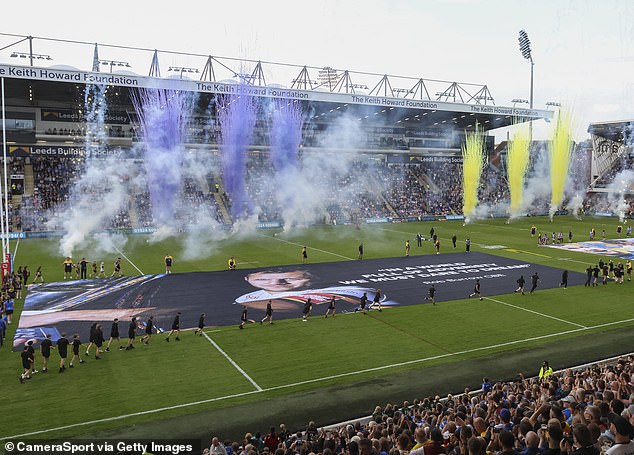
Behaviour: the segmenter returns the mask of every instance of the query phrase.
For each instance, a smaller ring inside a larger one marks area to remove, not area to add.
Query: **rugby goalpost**
[[[3,149],[2,154],[4,164],[3,165],[4,175],[0,182],[0,196],[4,192],[4,196],[0,202],[0,235],[2,242],[2,282],[6,274],[11,272],[11,263],[9,238],[10,234],[9,229],[9,211],[8,198],[9,186],[7,182],[7,147],[6,124],[5,97],[5,79],[3,76],[0,81],[1,89],[1,101]]]

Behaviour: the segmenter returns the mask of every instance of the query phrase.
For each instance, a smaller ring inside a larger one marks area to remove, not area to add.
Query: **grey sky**
[[[517,32],[524,27],[531,39],[535,64],[535,108],[544,108],[547,101],[560,102],[574,111],[576,120],[576,139],[585,139],[588,122],[634,119],[634,2],[625,0],[491,1],[448,0],[444,1],[403,0],[323,1],[308,2],[287,0],[216,2],[181,0],[166,7],[155,1],[59,2],[5,2],[3,32],[93,42],[256,59],[466,82],[487,83],[498,105],[509,105],[512,98],[528,98],[530,66],[518,51]],[[534,127],[537,139],[548,137],[549,125],[542,122]],[[45,48],[59,65],[73,59]],[[0,56],[0,61],[8,61],[5,50]],[[104,56],[116,60],[117,54]]]

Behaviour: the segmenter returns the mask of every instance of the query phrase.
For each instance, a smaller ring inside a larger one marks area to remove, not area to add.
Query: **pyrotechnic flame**
[[[478,202],[478,189],[480,185],[480,180],[484,164],[484,136],[477,122],[476,127],[474,132],[465,134],[465,143],[462,147],[463,163],[463,213],[465,217],[465,221],[468,222],[473,214]]]
[[[528,128],[524,125],[520,127],[516,121],[517,129],[513,136],[513,140],[509,142],[508,146],[507,161],[507,171],[510,196],[510,219],[519,216],[523,201],[524,186],[525,176],[528,168],[530,156],[530,136]]]
[[[551,184],[552,189],[551,202],[549,213],[551,220],[556,212],[559,208],[562,202],[567,179],[572,149],[572,143],[573,117],[570,111],[561,109],[558,115],[554,130],[552,142],[549,147]]]

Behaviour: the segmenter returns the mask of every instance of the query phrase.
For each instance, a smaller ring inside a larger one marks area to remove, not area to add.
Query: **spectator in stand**
[[[226,450],[224,445],[221,443],[217,437],[213,437],[211,443],[211,445],[208,452],[210,455],[227,455],[227,450]]]
[[[634,430],[630,422],[622,416],[615,414],[610,414],[609,417],[610,427],[610,431],[614,436],[614,445],[606,451],[606,455],[629,455],[634,453],[634,441],[631,440],[632,434]]]

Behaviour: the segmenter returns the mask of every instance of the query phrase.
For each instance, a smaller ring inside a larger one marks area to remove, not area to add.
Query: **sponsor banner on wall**
[[[368,224],[374,224],[385,223],[389,222],[388,218],[384,217],[385,218],[369,218],[364,221]]]
[[[44,121],[61,122],[84,123],[88,121],[85,111],[77,109],[49,109],[41,108],[41,120]],[[107,124],[118,124],[125,125],[130,124],[130,117],[128,113],[124,111],[106,111],[104,114],[104,122]]]
[[[409,157],[410,163],[462,163],[463,159],[462,155],[457,154],[455,155],[410,155]]]
[[[38,145],[30,146],[21,145],[19,146],[13,146],[9,147],[9,153],[15,156],[20,156],[24,157],[31,156],[73,157],[84,157],[88,156],[97,157],[123,157],[127,150],[123,148],[107,148],[99,150],[87,152],[84,146],[65,146],[61,145],[51,146],[42,146]]]

